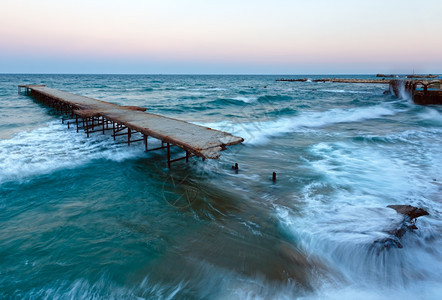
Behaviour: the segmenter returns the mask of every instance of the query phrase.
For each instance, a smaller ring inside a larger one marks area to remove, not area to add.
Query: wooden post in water
[[[170,155],[170,145],[171,144],[167,143],[167,156],[168,166],[169,170],[171,168]]]

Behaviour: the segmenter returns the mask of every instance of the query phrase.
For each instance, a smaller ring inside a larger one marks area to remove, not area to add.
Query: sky
[[[21,73],[158,74],[311,74],[442,73],[442,0],[262,0],[78,0],[1,0],[0,19],[0,73]]]

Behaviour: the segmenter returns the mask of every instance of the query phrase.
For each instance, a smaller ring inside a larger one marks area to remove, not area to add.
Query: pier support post
[[[169,170],[171,168],[170,153],[170,145],[171,144],[167,143],[167,158],[168,166]]]
[[[114,142],[116,140],[116,136],[115,133],[116,135],[115,122],[112,122],[113,126],[112,130],[113,128],[113,134],[112,134]]]
[[[86,118],[86,130],[87,138],[89,138],[89,119],[91,118]]]

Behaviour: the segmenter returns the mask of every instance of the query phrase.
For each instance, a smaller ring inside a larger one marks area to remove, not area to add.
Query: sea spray
[[[9,139],[0,140],[0,183],[13,180],[20,180],[42,174],[47,174],[62,169],[73,168],[84,165],[93,160],[100,159],[105,159],[118,161],[139,156],[143,154],[142,149],[133,147],[128,149],[124,145],[115,143],[110,136],[96,135],[88,139],[84,133],[77,133],[74,129],[68,130],[66,126],[62,124],[59,119],[48,123],[46,126],[27,132],[20,133]]]
[[[315,111],[311,112],[305,112],[296,116],[279,118],[275,120],[255,120],[253,116],[241,119],[237,118],[227,122],[211,123],[206,123],[205,125],[216,129],[223,130],[227,128],[232,131],[237,135],[244,137],[245,143],[252,144],[260,144],[269,142],[269,138],[286,134],[298,131],[310,131],[314,129],[339,123],[345,123],[360,122],[366,120],[374,119],[393,115],[397,113],[393,108],[383,105],[369,107],[346,109],[334,109],[319,112]]]

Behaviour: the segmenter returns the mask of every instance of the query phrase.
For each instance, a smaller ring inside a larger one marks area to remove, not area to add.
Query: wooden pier
[[[150,151],[162,149],[167,149],[167,162],[169,169],[172,162],[185,159],[187,161],[192,155],[204,159],[218,159],[221,151],[225,150],[227,146],[238,144],[244,141],[243,138],[234,136],[228,133],[206,127],[159,115],[145,112],[145,108],[133,106],[123,106],[50,88],[43,85],[18,85],[18,93],[22,92],[47,105],[54,108],[71,119],[67,123],[68,127],[74,124],[78,133],[81,128],[89,137],[92,132],[101,132],[112,131],[112,135],[115,141],[117,136],[127,135],[126,143],[129,145],[135,142],[144,142],[145,150]],[[185,151],[185,156],[172,159],[170,150],[171,146],[177,146]],[[149,149],[148,138],[152,137],[161,141],[161,147]]]

